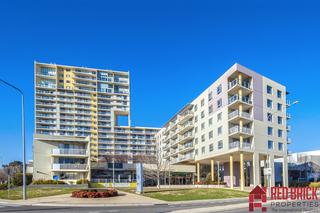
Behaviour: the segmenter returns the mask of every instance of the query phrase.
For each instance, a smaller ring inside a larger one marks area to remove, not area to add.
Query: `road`
[[[227,202],[209,202],[177,204],[159,204],[147,206],[93,206],[89,207],[55,206],[30,206],[3,204],[0,203],[0,212],[12,212],[45,213],[109,213],[163,213],[170,212],[185,213],[202,212],[200,213],[208,212],[231,213],[237,213],[248,212],[248,204],[244,202],[239,203],[239,201]],[[270,203],[266,205],[267,207],[267,212],[307,212],[311,213],[316,212],[320,212],[320,206],[312,210],[304,211],[298,209],[294,209],[290,208],[291,210],[287,208],[276,211],[272,211]],[[261,210],[256,210],[256,212],[261,212]]]
[[[20,206],[4,204],[0,204],[0,212],[17,212],[40,213],[60,213],[65,212],[88,213],[142,213],[159,213],[172,212],[178,210],[194,209],[206,207],[212,207],[223,206],[226,204],[222,202],[221,203],[213,202],[206,202],[204,203],[193,203],[172,205],[162,204],[155,205],[149,206],[130,206],[124,207],[126,206],[104,207],[68,207],[54,206],[56,207],[48,206]],[[240,202],[228,202],[228,205],[237,204]]]

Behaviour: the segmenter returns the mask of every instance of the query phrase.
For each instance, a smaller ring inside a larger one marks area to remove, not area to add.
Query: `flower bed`
[[[71,197],[80,198],[105,198],[109,197],[118,196],[118,191],[114,189],[110,189],[98,190],[94,189],[90,190],[90,189],[88,190],[81,190],[72,192],[72,193]]]

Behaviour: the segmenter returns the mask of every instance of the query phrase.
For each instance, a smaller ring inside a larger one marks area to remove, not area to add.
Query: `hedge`
[[[65,182],[58,180],[36,180],[31,183],[35,185],[50,184],[54,185],[59,184],[66,184]]]
[[[118,191],[114,189],[107,189],[105,190],[81,190],[72,192],[71,198],[72,197],[77,198],[105,198],[109,197],[118,196]]]

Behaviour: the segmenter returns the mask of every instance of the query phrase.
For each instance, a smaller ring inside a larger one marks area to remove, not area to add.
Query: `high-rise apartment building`
[[[139,127],[131,127],[130,112],[130,77],[129,72],[98,69],[42,63],[35,62],[35,132],[33,150],[34,148],[34,179],[55,179],[74,180],[91,177],[90,173],[96,163],[114,161],[115,158],[120,159],[116,162],[134,162],[146,156],[154,156],[156,147],[155,140],[155,134],[158,130],[157,128]],[[124,120],[125,125],[121,124]],[[101,163],[98,168],[101,169]]]
[[[164,159],[171,164],[182,164],[197,165],[196,179],[198,182],[203,181],[209,174],[212,181],[222,181],[232,188],[239,185],[242,190],[246,186],[251,186],[261,184],[266,185],[268,180],[272,186],[275,182],[274,173],[274,158],[283,158],[283,185],[287,187],[288,181],[287,156],[287,145],[290,141],[287,137],[290,127],[286,124],[289,117],[286,113],[288,104],[286,100],[286,87],[253,71],[236,63],[195,99],[184,107],[166,123],[157,134],[157,139],[160,144]]]

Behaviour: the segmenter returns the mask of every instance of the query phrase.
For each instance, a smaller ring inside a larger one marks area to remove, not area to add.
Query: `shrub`
[[[31,183],[35,185],[40,185],[45,184],[43,185],[50,184],[54,185],[59,184],[66,184],[65,182],[58,180],[36,180]]]
[[[0,190],[6,190],[8,188],[7,184],[0,184]]]
[[[318,188],[320,188],[320,182],[314,182],[310,183],[309,187]]]
[[[93,189],[95,190],[81,190],[72,192],[72,193],[71,197],[80,198],[105,198],[109,197],[118,196],[118,191],[114,189],[99,190]]]
[[[23,174],[21,173],[17,173],[13,175],[12,184],[15,186],[22,186],[23,184]],[[32,178],[33,178],[32,174],[26,174],[26,185],[28,185],[32,182]]]
[[[76,184],[88,184],[88,180],[86,179],[81,179],[77,180]]]

